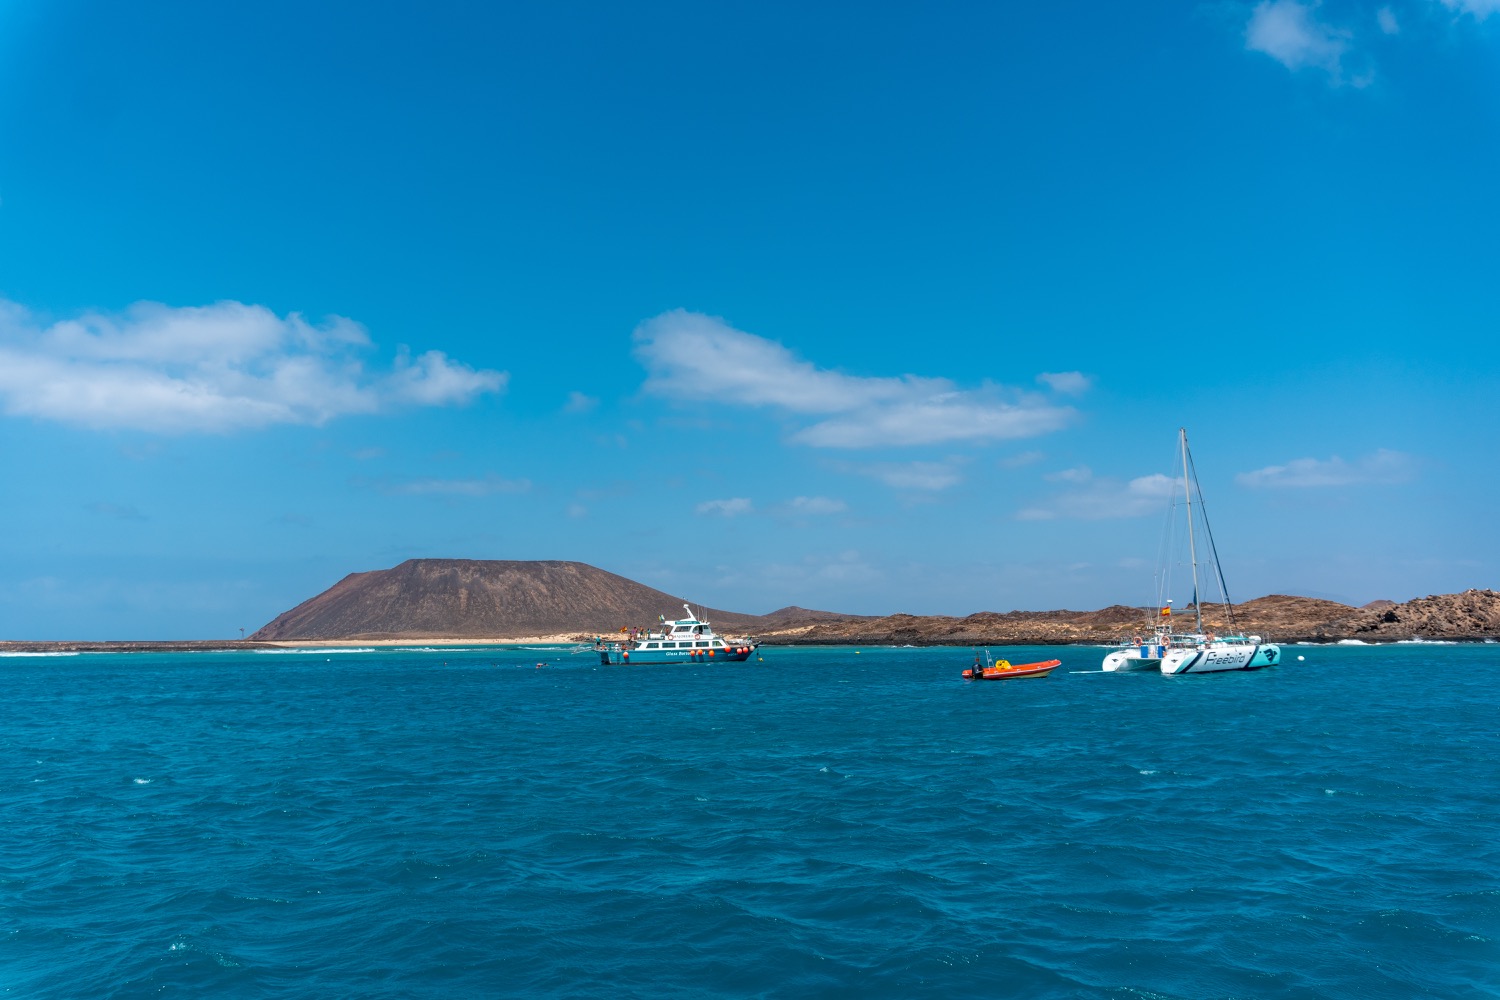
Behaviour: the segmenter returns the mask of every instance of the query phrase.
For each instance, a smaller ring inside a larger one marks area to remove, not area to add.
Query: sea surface
[[[1064,665],[1049,678],[971,684],[959,679],[973,652],[954,648],[769,648],[743,666],[602,667],[568,647],[0,656],[0,994],[18,997],[641,997],[1478,998],[1500,994],[1500,645],[1409,644],[1365,647],[1286,646],[1284,665],[1256,672],[1183,677],[1097,673],[1102,649],[995,649],[1018,663],[1060,655]]]

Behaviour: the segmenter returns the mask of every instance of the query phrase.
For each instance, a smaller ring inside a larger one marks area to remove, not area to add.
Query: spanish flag
[[[1160,611],[1160,617],[1169,617],[1171,614],[1171,609],[1168,605],[1168,607],[1162,607]]]

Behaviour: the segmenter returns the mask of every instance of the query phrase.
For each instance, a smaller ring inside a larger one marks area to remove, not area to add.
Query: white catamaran
[[[1173,630],[1171,600],[1157,601],[1161,609],[1150,627],[1104,657],[1103,670],[1112,671],[1159,669],[1165,675],[1253,669],[1275,665],[1280,660],[1280,647],[1263,641],[1260,636],[1239,634],[1219,563],[1200,488],[1188,446],[1185,429],[1180,429],[1179,437],[1189,556],[1191,562],[1195,631],[1181,633]],[[1220,636],[1204,631],[1195,527],[1195,506],[1202,525],[1226,617],[1229,634]],[[1168,583],[1164,572],[1157,583],[1164,590]]]

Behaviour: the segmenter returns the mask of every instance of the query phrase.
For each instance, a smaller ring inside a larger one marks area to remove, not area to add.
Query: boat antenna
[[[1198,490],[1200,508],[1205,524],[1205,529],[1216,574],[1224,601],[1228,625],[1232,631],[1239,631],[1234,619],[1233,606],[1222,571],[1222,565],[1217,555],[1216,546],[1206,510],[1206,503],[1203,498],[1195,467],[1189,453],[1188,458],[1194,486]]]
[[[1196,628],[1197,633],[1202,634],[1201,599],[1199,593],[1196,552],[1192,512],[1192,493],[1190,483],[1190,466],[1187,440],[1185,428],[1179,428],[1185,496],[1187,508],[1188,535],[1190,547]]]

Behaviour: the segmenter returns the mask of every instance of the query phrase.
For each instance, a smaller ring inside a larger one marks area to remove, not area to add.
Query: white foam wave
[[[13,651],[4,651],[0,653],[0,657],[68,657],[80,655],[78,651],[39,651],[35,652]]]
[[[1371,644],[1363,640],[1353,639],[1341,639],[1336,642],[1336,645],[1349,646],[1364,646]]]
[[[301,648],[267,649],[258,649],[253,651],[260,654],[279,655],[314,655],[363,653],[378,652],[375,647],[362,647],[360,648]]]
[[[152,779],[140,778],[133,779],[133,783],[137,785],[146,785],[151,783]]]

